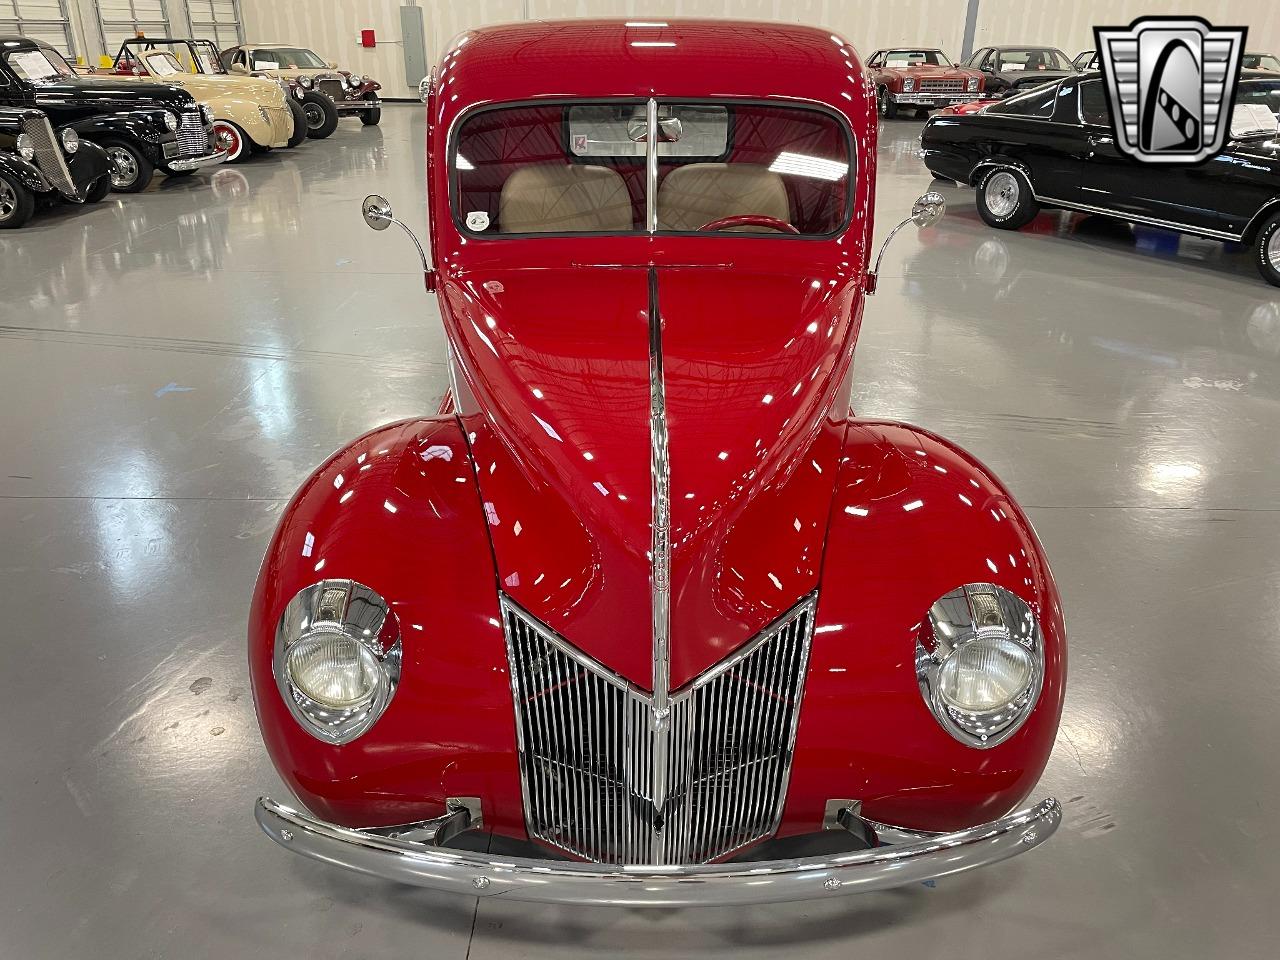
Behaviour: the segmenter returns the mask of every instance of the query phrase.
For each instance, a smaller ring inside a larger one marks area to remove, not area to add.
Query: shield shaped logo
[[[1190,17],[1142,17],[1127,27],[1094,27],[1098,56],[1108,93],[1118,149],[1145,163],[1182,164],[1198,163],[1216,154],[1225,146],[1247,31],[1245,27],[1214,27],[1203,19]]]

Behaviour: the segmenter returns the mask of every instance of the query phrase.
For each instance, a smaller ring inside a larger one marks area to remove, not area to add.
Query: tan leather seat
[[[664,179],[658,193],[658,213],[659,229],[694,232],[707,223],[728,216],[754,214],[772,217],[789,223],[791,213],[783,177],[763,166],[754,164],[698,163],[677,167]],[[751,232],[774,232],[764,227],[747,226],[730,229]]]
[[[621,174],[607,167],[585,164],[541,164],[518,168],[503,184],[499,204],[499,228],[502,233],[577,232],[606,232],[629,231],[634,225],[631,199]]]

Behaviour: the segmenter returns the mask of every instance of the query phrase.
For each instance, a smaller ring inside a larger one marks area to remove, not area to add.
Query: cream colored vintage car
[[[140,38],[123,44],[111,70],[112,74],[158,80],[180,86],[209,107],[213,115],[213,136],[218,149],[226,151],[228,162],[237,162],[269,149],[294,146],[306,137],[305,116],[291,104],[287,86],[272,80],[205,71],[206,67],[220,71],[216,58],[201,55],[194,43],[180,40],[153,41]]]

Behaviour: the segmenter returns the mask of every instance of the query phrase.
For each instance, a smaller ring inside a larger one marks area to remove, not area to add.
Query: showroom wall
[[[865,53],[883,44],[906,43],[939,45],[956,57],[961,54],[969,0],[239,0],[238,10],[247,40],[301,43],[344,66],[381,79],[389,97],[413,97],[417,84],[406,80],[401,44],[400,6],[417,5],[423,12],[428,60],[433,59],[455,34],[481,24],[537,18],[597,16],[661,17],[682,16],[720,16],[812,23],[840,32]],[[1124,24],[1138,15],[1192,10],[1219,24],[1248,24],[1250,49],[1280,52],[1280,3],[1270,0],[1063,0],[1047,3],[1022,0],[978,0],[974,43],[1047,43],[1061,47],[1070,55],[1092,46],[1093,24]],[[65,0],[77,52],[90,64],[118,47],[119,36],[103,39],[97,18],[100,10],[109,18],[125,8],[144,12],[162,8],[174,33],[188,34],[194,9],[215,5],[224,10],[234,8],[233,0]],[[374,28],[380,41],[375,49],[363,49],[357,40],[360,29]],[[56,0],[41,5],[57,7]]]
[[[840,32],[864,52],[896,42],[940,45],[953,56],[960,56],[968,0],[425,0],[416,0],[424,12],[428,58],[433,59],[455,34],[480,24],[538,18],[601,16],[719,16],[812,23]],[[1062,47],[1070,56],[1093,45],[1093,24],[1123,24],[1142,14],[1195,11],[1212,22],[1226,24],[1245,23],[1251,27],[1250,49],[1280,50],[1280,5],[1273,0],[1195,0],[1191,3],[1162,0],[1060,0],[1048,3],[1020,0],[979,0],[974,44],[1002,42],[1045,43]],[[393,41],[400,38],[399,0],[240,0],[245,29],[248,37],[303,43],[355,70],[380,78],[391,96],[412,96],[415,91],[405,81],[400,49]],[[361,28],[375,28],[380,42],[376,50],[363,50],[356,39]]]

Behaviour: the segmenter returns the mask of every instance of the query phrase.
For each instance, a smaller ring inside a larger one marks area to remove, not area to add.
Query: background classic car
[[[1256,267],[1266,282],[1280,286],[1280,148],[1276,142],[1277,116],[1280,112],[1280,78],[1266,71],[1244,71],[1236,89],[1236,107],[1260,107],[1262,123],[1241,128],[1234,116],[1232,134],[1221,154],[1192,167],[1154,168],[1122,154],[1115,144],[1111,115],[1101,75],[1094,73],[1050,83],[966,115],[935,115],[921,134],[923,163],[937,176],[976,186],[978,212],[988,224],[1005,230],[1024,227],[1043,207],[1077,210],[1253,246]]]
[[[377,125],[381,118],[381,103],[377,93],[381,85],[368,77],[337,69],[336,65],[325,61],[309,49],[279,44],[245,44],[222,52],[221,61],[228,70],[278,78],[303,91],[303,103],[311,138],[326,138],[337,128],[341,113],[356,113],[364,125]]]
[[[922,429],[849,414],[853,347],[869,290],[877,122],[875,100],[849,44],[811,27],[734,23],[673,20],[656,34],[618,21],[564,21],[485,28],[465,34],[446,55],[450,86],[429,88],[429,247],[437,269],[423,268],[449,334],[452,388],[438,415],[380,427],[330,457],[296,494],[270,543],[254,595],[247,640],[255,706],[270,758],[311,815],[262,798],[255,813],[270,837],[304,855],[402,881],[488,896],[603,903],[745,903],[875,889],[991,863],[1043,843],[1062,815],[1053,799],[1004,817],[1034,787],[1052,748],[1064,694],[1065,640],[1057,591],[1034,533],[1007,490],[971,456]],[[463,829],[483,829],[533,856],[491,856],[437,847]],[[397,224],[385,200],[365,201],[370,226]],[[923,225],[940,214],[942,198],[926,195],[912,214]],[[558,96],[544,97],[552,67]]]
[[[209,52],[202,56],[197,42],[168,38],[134,38],[123,43],[111,68],[114,74],[151,78],[181,86],[207,106],[214,118],[212,132],[216,146],[226,153],[226,162],[247,160],[252,154],[296,145],[306,138],[306,120],[300,105],[295,105],[286,85],[267,79],[232,75],[222,70],[212,43],[205,43]]]
[[[81,140],[73,129],[67,128],[56,133],[45,114],[35,109],[0,108],[0,230],[22,227],[33,214],[38,204],[60,199],[76,203],[97,203],[108,194],[111,187],[106,153],[95,144]]]
[[[1078,72],[1076,68],[1060,49],[1041,46],[987,46],[977,50],[964,62],[964,66],[979,70],[984,75],[984,88],[991,96],[1009,96],[1028,86],[1033,86]]]
[[[866,61],[867,68],[871,71],[876,88],[879,114],[886,118],[893,118],[901,107],[914,108],[922,112],[932,109],[981,99],[984,79],[981,72],[956,67],[939,48],[889,48],[875,51]]]
[[[173,177],[221,162],[226,156],[212,145],[209,131],[212,118],[186,90],[170,84],[127,81],[114,78],[76,75],[61,55],[50,45],[18,36],[0,37],[0,106],[35,107],[45,112],[56,130],[73,128],[81,138],[95,142],[105,149],[111,164],[112,189],[123,192],[137,192],[147,188],[157,167]]]

